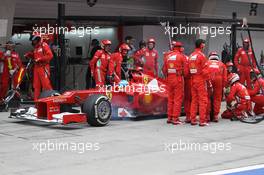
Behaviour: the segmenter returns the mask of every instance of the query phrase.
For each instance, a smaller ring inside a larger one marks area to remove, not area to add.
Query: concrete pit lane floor
[[[108,174],[113,175],[155,175],[196,174],[261,164],[264,163],[264,122],[257,124],[248,124],[221,119],[219,123],[213,123],[207,127],[192,126],[187,124],[176,126],[166,124],[166,119],[145,120],[137,121],[125,120],[111,121],[109,125],[105,127],[91,127],[85,124],[78,125],[60,126],[43,124],[12,119],[8,118],[9,113],[0,113],[0,142],[1,146],[0,155],[0,175],[43,175],[58,174],[71,175],[75,174],[94,175],[104,175]]]

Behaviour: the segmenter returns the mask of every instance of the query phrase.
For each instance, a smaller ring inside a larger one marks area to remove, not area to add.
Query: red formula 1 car
[[[21,108],[11,112],[10,117],[26,120],[41,121],[50,123],[61,124],[78,123],[87,122],[93,126],[103,126],[109,123],[111,116],[123,118],[126,117],[134,118],[147,115],[162,115],[167,113],[167,100],[166,83],[161,79],[157,79],[145,74],[138,70],[130,70],[128,76],[128,81],[123,81],[123,84],[114,85],[115,84],[88,90],[82,90],[68,91],[60,95],[54,91],[48,91],[41,94],[41,98],[35,102],[35,107]]]

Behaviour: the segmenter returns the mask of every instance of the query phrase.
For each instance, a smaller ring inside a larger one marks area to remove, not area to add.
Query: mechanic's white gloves
[[[11,56],[11,52],[12,51],[8,50],[4,53],[4,56]]]
[[[125,86],[129,85],[128,81],[124,80],[121,80],[118,85],[121,87],[125,87]]]

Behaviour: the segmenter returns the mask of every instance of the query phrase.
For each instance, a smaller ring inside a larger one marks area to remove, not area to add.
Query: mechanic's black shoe
[[[202,123],[200,123],[199,126],[204,127],[204,126],[208,126],[210,125],[206,122]]]
[[[167,124],[171,124],[172,123],[172,119],[168,119],[167,122]]]
[[[218,119],[213,119],[212,122],[218,123],[219,122]]]
[[[187,118],[184,122],[188,124],[191,123],[191,120],[187,120]]]
[[[192,124],[193,126],[199,124],[196,122],[191,122],[191,126]]]

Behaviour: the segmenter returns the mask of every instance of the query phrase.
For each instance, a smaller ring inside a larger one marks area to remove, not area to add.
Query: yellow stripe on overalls
[[[11,59],[9,56],[8,61],[8,66],[9,70],[12,70],[12,66]]]

